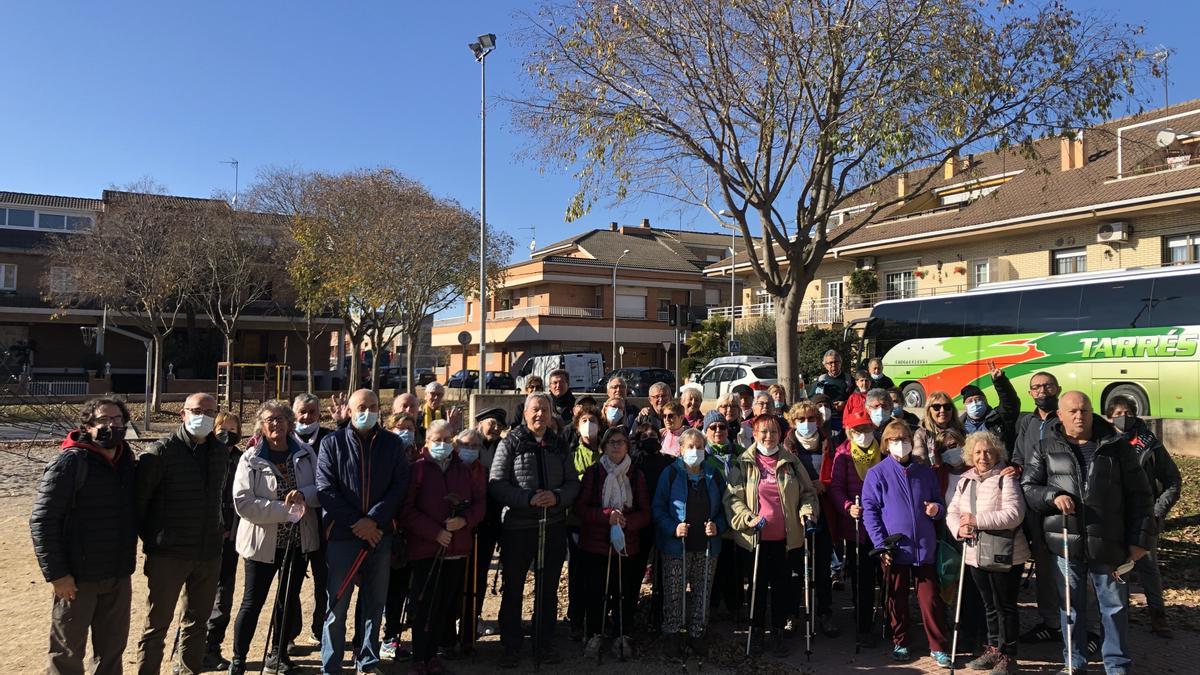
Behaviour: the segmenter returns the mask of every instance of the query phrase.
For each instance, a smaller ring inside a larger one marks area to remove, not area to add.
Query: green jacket
[[[576,447],[573,452],[573,465],[581,483],[584,472],[598,461],[602,454],[599,450],[593,450],[584,445],[581,441]],[[569,528],[580,528],[581,522],[575,514],[574,509],[568,510],[566,522]]]
[[[788,550],[804,547],[805,535],[800,520],[803,515],[814,521],[819,514],[818,500],[807,471],[795,455],[780,446],[777,456],[777,475],[783,510],[785,514],[786,546]],[[753,550],[755,542],[755,530],[748,525],[757,516],[759,503],[758,498],[759,469],[754,455],[756,447],[752,446],[741,454],[733,464],[727,479],[728,489],[725,498],[725,506],[734,540],[743,548]]]

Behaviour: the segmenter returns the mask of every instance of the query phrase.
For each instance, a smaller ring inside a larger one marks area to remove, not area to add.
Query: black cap
[[[494,407],[483,410],[475,415],[475,422],[478,423],[488,419],[496,419],[501,426],[505,426],[507,423],[505,410],[498,407]]]
[[[731,389],[731,393],[738,395],[745,393],[752,393],[753,390],[747,385],[743,384],[740,384],[735,386]]]
[[[975,385],[966,385],[961,389],[960,394],[961,397],[964,401],[969,398],[975,396],[982,396],[984,395],[981,389]]]

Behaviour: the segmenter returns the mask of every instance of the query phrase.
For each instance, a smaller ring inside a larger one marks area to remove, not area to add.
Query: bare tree
[[[154,348],[151,409],[159,410],[164,338],[174,330],[187,296],[198,288],[198,254],[193,234],[206,227],[211,205],[208,200],[173,197],[160,194],[164,188],[144,178],[121,191],[105,190],[105,207],[90,233],[56,237],[48,246],[49,268],[71,269],[73,275],[68,283],[49,274],[43,281],[44,295],[61,306],[96,305],[113,310],[150,335]]]
[[[1035,137],[1067,134],[1105,115],[1122,94],[1129,94],[1144,57],[1136,42],[1141,30],[1076,13],[1053,0],[1019,3],[979,0],[738,0],[549,0],[527,29],[529,90],[514,102],[517,119],[538,142],[535,152],[549,165],[574,167],[580,188],[568,207],[568,218],[580,217],[598,199],[647,194],[672,197],[716,213],[727,209],[741,231],[752,269],[765,289],[779,300],[775,318],[781,380],[792,391],[796,385],[797,318],[805,291],[826,253],[876,216],[926,187],[946,161],[964,153],[1016,146],[1032,155]],[[867,208],[834,230],[829,222],[838,210],[852,204]],[[887,185],[907,174],[905,196]],[[752,236],[751,225],[761,231],[761,248]]]

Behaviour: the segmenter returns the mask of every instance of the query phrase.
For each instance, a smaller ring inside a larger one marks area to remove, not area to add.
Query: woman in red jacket
[[[409,672],[418,674],[447,672],[435,656],[450,616],[460,604],[467,559],[472,547],[472,531],[483,519],[486,507],[484,485],[454,450],[449,423],[437,419],[427,429],[425,447],[411,469],[408,492],[400,517],[407,536],[408,557],[411,565],[412,610],[412,664]]]
[[[609,594],[608,607],[612,613],[612,626],[619,626],[622,614],[627,620],[627,628],[631,628],[637,594],[643,573],[631,562],[639,552],[641,530],[649,525],[651,516],[650,496],[642,470],[633,466],[629,453],[629,438],[624,428],[619,426],[607,429],[601,440],[602,455],[599,461],[587,469],[583,475],[579,497],[573,507],[581,522],[579,545],[584,557],[581,568],[588,582],[585,588],[585,640],[598,633],[610,636],[614,634],[604,630],[604,597],[606,586]],[[623,603],[618,600],[620,582],[624,584]],[[611,559],[611,571],[606,584],[605,577]]]

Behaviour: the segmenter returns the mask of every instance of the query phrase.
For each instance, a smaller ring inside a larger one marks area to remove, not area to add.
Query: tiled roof
[[[861,249],[885,240],[940,234],[951,234],[956,230],[974,232],[991,224],[1095,206],[1189,190],[1200,190],[1200,170],[1195,163],[1185,169],[1150,172],[1138,176],[1134,170],[1139,166],[1161,164],[1165,161],[1152,139],[1160,127],[1154,124],[1122,134],[1123,178],[1117,181],[1117,128],[1200,109],[1200,99],[1112,120],[1083,131],[1088,159],[1083,167],[1062,171],[1060,138],[1046,138],[1035,143],[1039,157],[1031,162],[1012,151],[975,154],[971,172],[946,179],[940,173],[925,187],[925,192],[949,184],[1024,170],[992,193],[956,207],[897,217],[906,205],[891,206],[837,245],[834,250]],[[899,184],[895,178],[878,186],[874,194],[863,193],[847,204],[864,204],[895,195]],[[1172,122],[1183,132],[1200,131],[1200,114]],[[729,267],[728,258],[709,268]],[[736,258],[739,266],[749,259],[743,253]],[[910,180],[922,173],[912,170]]]
[[[88,198],[0,191],[0,205],[18,205],[48,208],[99,211],[102,207],[102,201]]]
[[[617,230],[605,229],[591,230],[547,246],[533,253],[532,259],[549,262],[603,266],[612,266],[628,248],[629,252],[621,261],[622,268],[638,268],[680,272],[700,272],[708,263],[694,248],[727,248],[729,234],[698,232],[629,226]],[[577,257],[558,255],[558,249],[569,246],[576,247],[591,257]]]
[[[102,199],[105,204],[117,205],[131,203],[152,203],[175,207],[228,207],[227,203],[220,199],[187,197],[136,192],[132,192],[113,190],[104,190]]]

